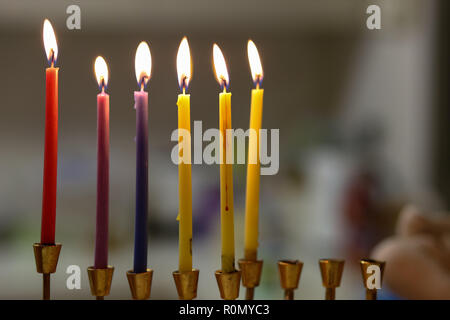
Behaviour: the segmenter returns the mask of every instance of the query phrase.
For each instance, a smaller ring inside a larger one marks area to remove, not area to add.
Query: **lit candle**
[[[146,42],[141,42],[137,48],[135,60],[135,69],[137,81],[141,91],[134,91],[134,95],[136,114],[136,197],[135,220],[135,236],[134,259],[134,273],[141,273],[147,271],[147,250],[148,242],[147,227],[148,205],[148,93],[144,91],[146,85],[150,77],[151,71],[151,57],[150,50]]]
[[[179,213],[178,217],[179,225],[179,272],[192,271],[192,193],[191,170],[191,150],[190,127],[190,94],[185,94],[191,77],[191,60],[188,42],[185,36],[180,44],[177,56],[177,69],[179,84],[182,93],[178,95],[177,105],[178,111],[179,153],[179,162],[178,166],[179,174]]]
[[[43,26],[43,37],[46,54],[50,67],[46,69],[46,98],[45,121],[45,141],[44,162],[43,185],[42,215],[41,230],[41,244],[55,244],[55,238],[56,199],[57,187],[57,150],[58,120],[58,68],[54,67],[58,54],[58,48],[54,31],[50,22],[46,19]]]
[[[108,227],[109,193],[109,95],[105,93],[105,89],[108,83],[108,69],[105,60],[100,56],[95,59],[95,72],[98,84],[101,91],[97,96],[97,140],[98,144],[97,163],[97,204],[96,227],[95,258],[95,263],[94,267],[97,269],[106,269],[108,264]]]
[[[222,251],[221,256],[222,272],[227,273],[235,271],[234,224],[233,189],[233,178],[232,165],[228,159],[232,154],[232,146],[231,135],[227,135],[227,129],[229,133],[231,129],[231,93],[226,91],[229,85],[229,78],[226,63],[223,54],[218,46],[214,43],[213,50],[213,58],[216,77],[223,91],[219,96],[219,117],[220,139],[220,191],[221,213],[221,231]]]
[[[250,130],[248,154],[247,173],[246,198],[245,221],[245,259],[250,260],[257,260],[258,236],[259,193],[260,177],[260,164],[259,151],[260,147],[259,134],[261,127],[262,120],[263,98],[264,90],[260,88],[263,77],[263,71],[259,55],[255,44],[249,39],[248,46],[248,55],[252,76],[256,89],[252,89],[251,100],[250,123]]]

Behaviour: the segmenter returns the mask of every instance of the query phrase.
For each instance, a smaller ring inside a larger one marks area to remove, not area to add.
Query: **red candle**
[[[97,139],[98,144],[97,161],[97,204],[96,227],[95,258],[94,268],[98,269],[103,269],[107,268],[108,262],[108,226],[109,204],[109,95],[104,92],[108,81],[108,70],[105,60],[101,57],[97,57],[95,64],[95,71],[101,92],[97,96]]]
[[[54,67],[57,57],[58,49],[54,32],[50,23],[47,19],[44,21],[43,32],[44,44],[46,55],[50,65],[46,70],[46,98],[45,121],[45,140],[44,163],[43,186],[42,216],[41,229],[41,244],[55,244],[55,238],[56,199],[57,183],[57,144],[58,122],[58,72],[59,68]]]

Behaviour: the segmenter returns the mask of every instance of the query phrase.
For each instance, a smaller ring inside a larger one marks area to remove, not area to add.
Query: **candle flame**
[[[259,54],[257,49],[253,41],[249,39],[247,49],[248,53],[248,57],[251,71],[253,80],[255,84],[259,86],[261,84],[263,77],[263,71],[261,62]]]
[[[151,72],[152,62],[150,50],[148,44],[143,40],[139,45],[136,52],[135,61],[135,69],[137,81],[141,88],[143,89],[147,83],[150,78]]]
[[[227,88],[229,84],[229,78],[226,63],[223,55],[222,52],[217,44],[213,44],[213,59],[215,70],[215,72],[217,80],[222,87]]]
[[[99,56],[95,59],[95,63],[94,67],[97,80],[99,87],[103,90],[107,86],[108,82],[108,68],[106,62],[103,57]]]
[[[47,58],[47,59],[51,65],[53,65],[57,58],[58,52],[58,48],[56,40],[56,37],[52,26],[49,20],[45,18],[43,26],[43,36],[44,46]]]
[[[192,69],[191,62],[191,58],[189,45],[186,37],[184,37],[181,42],[178,50],[177,57],[177,66],[178,80],[180,89],[187,89],[191,76]]]

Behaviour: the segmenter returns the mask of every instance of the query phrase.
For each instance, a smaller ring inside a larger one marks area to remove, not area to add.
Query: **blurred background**
[[[278,299],[282,297],[276,266],[277,259],[300,259],[305,263],[297,296],[301,299],[322,299],[324,294],[317,262],[319,258],[346,258],[346,266],[337,299],[362,299],[364,294],[358,260],[367,256],[378,241],[392,234],[400,207],[412,201],[431,210],[444,210],[450,202],[450,151],[448,138],[449,104],[448,22],[450,9],[447,1],[403,0],[392,1],[330,0],[302,1],[278,0],[222,1],[200,0],[139,1],[101,0],[92,1],[0,0],[0,269],[0,299],[35,299],[41,296],[41,276],[36,273],[31,244],[40,240],[45,104],[44,70],[47,66],[42,39],[42,23],[46,17],[53,23],[59,46],[58,66],[60,70],[58,189],[56,239],[63,244],[57,273],[52,277],[52,296],[61,299],[91,299],[86,268],[93,264],[96,197],[96,96],[98,89],[93,70],[96,55],[105,56],[110,72],[109,93],[111,97],[110,240],[110,263],[116,267],[110,298],[130,299],[125,272],[132,268],[134,228],[135,164],[135,117],[133,91],[137,89],[134,67],[135,51],[139,42],[145,40],[149,43],[153,60],[152,77],[147,88],[149,93],[149,265],[155,270],[152,299],[177,299],[172,273],[178,266],[178,170],[169,157],[174,145],[169,136],[177,126],[177,93],[176,53],[181,39],[186,35],[190,43],[194,74],[189,89],[191,96],[191,120],[203,120],[203,130],[217,127],[219,86],[215,80],[211,62],[213,42],[218,43],[224,52],[231,79],[233,127],[247,129],[249,121],[251,80],[246,51],[247,40],[251,38],[259,49],[265,74],[263,128],[280,128],[280,169],[276,176],[261,176],[260,231],[259,255],[265,262],[262,284],[256,293],[256,298]],[[219,204],[219,169],[217,165],[192,165],[194,228],[193,251],[194,266],[200,269],[198,299],[220,298],[213,272],[220,267]],[[245,190],[246,165],[234,165],[236,259],[243,257]],[[66,290],[66,267],[78,264],[82,270],[81,290]],[[366,9],[372,3],[381,7],[382,30],[368,30]],[[81,7],[81,30],[68,30],[66,9],[71,3]]]

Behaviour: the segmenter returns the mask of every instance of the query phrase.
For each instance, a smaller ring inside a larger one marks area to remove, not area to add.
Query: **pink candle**
[[[97,57],[95,64],[95,69],[98,82],[102,92],[97,95],[97,140],[98,144],[97,163],[97,200],[96,231],[95,254],[95,262],[94,267],[97,269],[105,269],[108,265],[108,226],[109,204],[109,95],[104,92],[108,81],[108,70],[105,60],[101,57]]]
[[[53,29],[47,18],[44,22],[43,34],[44,38],[44,42],[47,58],[51,67],[46,69],[46,97],[45,120],[45,140],[44,163],[43,189],[42,208],[41,239],[41,244],[55,244],[55,238],[56,199],[57,191],[57,158],[58,118],[58,68],[54,67],[57,56],[58,49]]]

